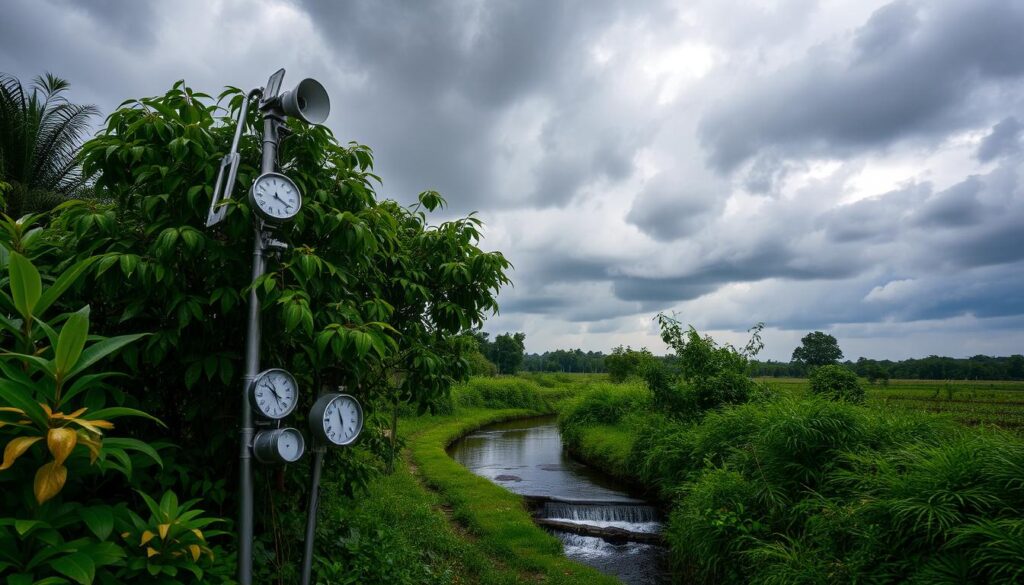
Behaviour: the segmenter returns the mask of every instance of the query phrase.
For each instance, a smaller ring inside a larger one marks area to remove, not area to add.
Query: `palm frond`
[[[95,106],[70,103],[64,95],[71,86],[66,80],[50,73],[35,78],[30,93],[15,76],[0,73],[0,179],[12,185],[14,195],[5,202],[4,211],[15,216],[28,211],[43,211],[80,190],[85,181],[78,159],[78,152],[90,128],[91,119],[100,113]]]

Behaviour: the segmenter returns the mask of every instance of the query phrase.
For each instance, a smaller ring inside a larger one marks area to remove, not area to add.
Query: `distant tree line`
[[[848,360],[842,363],[864,378],[890,379],[973,380],[1024,380],[1024,355],[1017,354],[1006,357],[997,357],[978,355],[968,358],[953,358],[933,355],[925,358],[911,359],[897,361],[860,358],[856,361]],[[752,376],[779,377],[801,377],[807,374],[807,367],[799,363],[768,360],[751,362]]]
[[[541,354],[535,353],[525,355],[523,363],[523,371],[548,372],[591,373],[603,373],[607,371],[605,363],[606,354],[599,351],[584,351],[580,349],[571,349],[567,350],[559,349]]]
[[[871,383],[897,379],[1024,380],[1024,356],[1018,354],[1005,357],[978,355],[966,359],[936,356],[898,361],[861,358],[855,361],[842,361],[844,356],[834,336],[815,330],[804,336],[788,362],[772,360],[749,360],[750,375],[757,377],[804,377],[817,367],[840,363]],[[614,348],[611,353],[578,349],[561,349],[539,353],[524,353],[525,333],[503,333],[491,341],[486,333],[476,332],[481,355],[496,366],[498,372],[508,374],[516,371],[582,373],[607,373],[617,379],[637,374],[653,361],[675,371],[676,356],[656,356],[645,348],[636,350],[624,345]]]

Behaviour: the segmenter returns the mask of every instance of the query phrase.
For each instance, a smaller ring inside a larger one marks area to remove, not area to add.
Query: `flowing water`
[[[590,527],[622,529],[634,533],[658,533],[662,526],[655,508],[640,500],[630,497],[626,490],[601,473],[570,458],[566,452],[554,417],[541,417],[499,423],[487,426],[456,441],[448,450],[451,456],[472,471],[518,494],[539,499],[535,513],[540,518]],[[655,584],[665,582],[660,568],[665,550],[656,545],[581,535],[550,528],[562,541],[567,556],[615,576],[629,584]]]

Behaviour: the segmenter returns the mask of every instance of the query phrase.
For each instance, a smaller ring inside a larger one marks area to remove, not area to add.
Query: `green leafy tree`
[[[810,389],[813,394],[826,397],[835,400],[840,400],[859,403],[864,401],[865,391],[856,374],[848,368],[840,365],[827,365],[814,369],[809,378]]]
[[[85,185],[86,176],[82,173],[78,160],[78,152],[83,138],[90,127],[90,119],[99,113],[95,106],[72,104],[63,96],[70,86],[67,81],[48,73],[35,79],[31,89],[26,89],[17,78],[6,74],[0,75],[0,181],[9,184],[4,193],[3,210],[9,215],[17,217],[25,213],[50,209],[70,196],[79,193]]]
[[[68,264],[89,256],[100,256],[75,292],[77,299],[91,299],[94,330],[107,336],[142,330],[153,333],[120,353],[123,364],[147,394],[147,408],[167,424],[166,438],[176,442],[189,457],[168,463],[174,471],[156,478],[163,485],[176,485],[185,495],[215,498],[201,506],[227,515],[235,508],[222,478],[234,476],[234,459],[222,455],[234,450],[246,312],[245,299],[252,286],[263,304],[263,365],[287,368],[299,378],[304,413],[321,388],[343,386],[362,401],[371,421],[356,448],[330,454],[341,492],[351,493],[364,484],[395,447],[380,429],[401,403],[427,408],[444,400],[452,384],[469,376],[467,333],[478,328],[497,307],[496,292],[507,282],[508,261],[499,253],[479,249],[481,220],[471,215],[437,223],[431,216],[445,205],[439,194],[426,190],[411,207],[376,198],[372,151],[363,145],[339,143],[327,128],[292,123],[279,153],[280,166],[301,188],[305,201],[299,217],[274,232],[289,248],[269,261],[267,275],[250,284],[252,214],[243,191],[259,173],[260,139],[248,131],[242,141],[238,196],[229,203],[225,221],[210,231],[203,226],[220,160],[229,146],[243,94],[234,88],[223,93],[219,100],[178,83],[162,96],[127,101],[107,118],[104,128],[82,148],[83,172],[95,178],[96,199],[64,203],[39,238],[26,223],[19,228],[32,256]],[[256,544],[278,563],[260,578],[294,580],[297,535]],[[267,522],[297,515],[297,500],[269,497],[272,486],[304,482],[303,462],[282,473],[274,484],[260,484],[259,505],[278,506]],[[282,534],[294,525],[257,526],[258,534]],[[260,127],[259,111],[246,121],[251,128]]]
[[[521,332],[515,333],[505,333],[497,336],[490,348],[489,358],[497,367],[500,374],[514,374],[520,367],[524,360],[525,342],[525,334]]]
[[[655,405],[669,414],[684,418],[697,418],[707,411],[724,405],[745,403],[759,393],[768,392],[749,377],[750,359],[764,348],[760,334],[765,324],[759,323],[750,329],[751,338],[741,351],[727,343],[720,345],[710,336],[701,336],[692,325],[684,329],[682,322],[661,312],[656,317],[660,326],[662,339],[675,353],[680,372],[678,380],[673,381],[663,366],[649,368],[645,374],[645,378],[654,395]]]
[[[804,336],[801,340],[801,345],[794,349],[791,361],[803,367],[813,367],[834,364],[843,358],[843,354],[835,337],[820,331],[814,331]]]
[[[656,359],[648,349],[633,350],[628,346],[624,347],[620,345],[612,349],[612,353],[604,358],[605,366],[612,382],[621,383],[631,376],[640,375],[654,364]]]

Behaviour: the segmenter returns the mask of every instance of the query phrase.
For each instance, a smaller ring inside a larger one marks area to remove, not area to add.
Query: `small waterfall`
[[[577,521],[589,521],[599,523],[618,523],[637,524],[657,522],[658,520],[655,508],[649,505],[627,504],[585,504],[554,502],[545,502],[543,509],[543,517],[551,519],[561,519]]]

